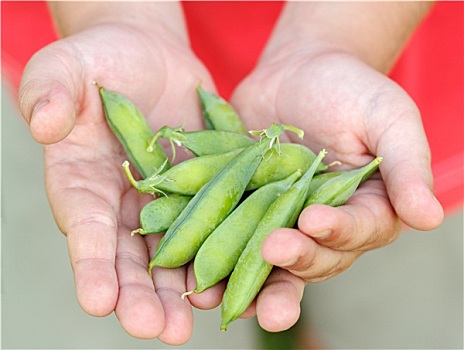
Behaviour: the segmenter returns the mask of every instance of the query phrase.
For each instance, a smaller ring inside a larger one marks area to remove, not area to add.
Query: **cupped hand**
[[[442,208],[433,195],[429,150],[417,107],[407,94],[395,83],[360,60],[346,53],[329,50],[302,50],[262,60],[253,73],[239,85],[231,100],[251,130],[276,121],[293,125],[305,131],[304,143],[316,152],[322,149],[329,151],[325,161],[340,161],[345,169],[365,165],[376,156],[383,157],[379,173],[364,183],[345,205],[335,208],[323,205],[310,205],[300,215],[297,229],[280,229],[271,233],[263,244],[262,253],[265,260],[277,267],[260,293],[256,301],[243,316],[257,315],[260,325],[270,331],[280,331],[293,325],[299,317],[299,307],[305,283],[322,281],[345,271],[364,252],[390,244],[398,237],[403,223],[418,230],[429,230],[438,226],[443,218]],[[287,310],[283,314],[275,310]],[[295,138],[289,141],[301,142]]]
[[[27,65],[21,84],[19,104],[23,115],[29,124],[32,135],[40,143],[44,144],[46,187],[52,211],[60,229],[67,236],[70,260],[74,274],[78,300],[83,309],[91,315],[104,316],[114,311],[124,329],[131,335],[141,338],[157,338],[169,344],[181,344],[189,339],[192,329],[192,311],[189,302],[179,297],[185,291],[186,267],[168,271],[159,269],[153,272],[153,281],[147,271],[148,261],[156,246],[158,237],[131,236],[130,231],[138,227],[138,214],[141,208],[150,198],[141,196],[129,185],[121,166],[126,157],[121,146],[108,127],[103,114],[101,101],[95,81],[107,89],[126,95],[138,106],[155,129],[165,124],[184,125],[190,129],[202,128],[195,88],[201,80],[205,88],[213,89],[210,77],[182,40],[153,35],[131,25],[104,24],[96,26],[56,42],[38,52]]]

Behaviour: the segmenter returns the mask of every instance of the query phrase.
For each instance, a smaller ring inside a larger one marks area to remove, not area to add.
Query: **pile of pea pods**
[[[125,150],[128,160],[123,163],[123,170],[132,186],[141,194],[150,193],[154,198],[140,211],[140,226],[132,231],[132,235],[164,234],[149,264],[148,273],[155,267],[176,268],[193,261],[196,288],[181,295],[182,299],[192,293],[200,293],[227,278],[227,283],[221,306],[221,330],[225,331],[230,323],[236,320],[250,305],[261,289],[273,267],[262,258],[261,245],[269,233],[277,228],[294,227],[302,210],[311,204],[343,205],[363,182],[375,172],[383,158],[377,157],[364,166],[350,170],[332,171],[324,161],[327,152],[321,149],[317,154],[303,144],[279,142],[279,137],[286,132],[294,133],[303,139],[303,131],[294,126],[283,124],[270,124],[266,129],[247,131],[235,109],[221,97],[198,86],[196,92],[206,128],[202,130],[185,131],[183,127],[165,126],[154,132],[138,108],[127,97],[98,85],[106,120],[112,131]],[[178,147],[188,150],[193,156],[177,164],[173,162]],[[169,159],[161,144],[160,139],[170,140],[173,156]],[[137,181],[131,171],[131,164],[142,177]]]

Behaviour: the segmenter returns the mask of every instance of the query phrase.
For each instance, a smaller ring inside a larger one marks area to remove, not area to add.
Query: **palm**
[[[282,62],[269,68],[264,67],[251,76],[237,89],[233,101],[247,120],[251,120],[255,123],[269,123],[263,118],[273,118],[303,128],[306,132],[304,142],[313,149],[327,148],[332,159],[336,159],[353,166],[365,163],[367,155],[376,155],[380,139],[380,132],[385,130],[394,120],[396,114],[414,110],[414,105],[398,87],[376,71],[369,69],[362,63],[345,55],[329,54],[322,57],[308,59],[293,57],[296,62]],[[372,133],[377,137],[367,139],[366,135]],[[386,111],[391,111],[388,121],[385,115]],[[249,91],[255,91],[255,94],[248,94]],[[257,90],[260,98],[256,99]],[[385,102],[392,103],[389,107]],[[251,95],[252,99],[247,98]]]

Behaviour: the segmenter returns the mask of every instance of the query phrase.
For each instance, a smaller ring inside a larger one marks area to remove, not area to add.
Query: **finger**
[[[349,252],[345,252],[331,249],[320,245],[311,238],[300,231],[295,229],[283,229],[273,230],[263,243],[262,250],[263,258],[270,264],[283,268],[307,282],[319,282],[330,278],[348,269],[352,264],[362,253],[361,251]]]
[[[226,286],[226,280],[222,280],[215,285],[211,287],[200,293],[193,293],[188,295],[188,299],[194,307],[204,310],[212,309],[216,307],[220,304],[222,300],[222,296]],[[187,291],[192,291],[196,286],[196,282],[193,268],[193,264],[189,264],[189,267],[187,273]]]
[[[385,158],[389,158],[381,169],[388,168],[383,175],[392,204],[396,212],[402,221],[407,225],[418,230],[431,230],[439,226],[442,222],[444,218],[444,212],[442,207],[436,198],[433,192],[433,183],[430,165],[419,159],[420,155],[412,156],[416,159],[410,161],[406,159],[399,163],[393,161],[394,156],[388,152],[384,152]]]
[[[302,232],[311,237],[320,244],[333,249],[347,251],[366,251],[385,246],[393,242],[399,235],[401,228],[401,223],[395,213],[385,193],[384,186],[380,180],[370,180],[359,188],[346,204],[337,208],[325,205],[311,205],[303,210],[298,220],[298,227]]]
[[[163,331],[165,324],[165,319],[163,306],[161,300],[155,292],[153,282],[149,275],[147,270],[148,262],[148,256],[145,242],[142,237],[137,235],[131,236],[129,228],[120,228],[119,233],[116,261],[116,266],[119,283],[119,297],[115,312],[123,328],[132,336],[143,339],[148,339],[158,337]]]
[[[59,50],[56,45],[52,44],[35,54],[28,63],[24,71],[19,90],[19,108],[24,118],[29,125],[32,135],[37,142],[45,144],[55,143],[65,138],[73,128],[77,113],[76,109],[82,92],[77,88],[81,82],[79,75],[81,69],[74,58],[63,50]]]
[[[115,268],[116,238],[117,223],[111,208],[101,198],[94,196],[84,196],[81,188],[69,188],[62,191],[51,199],[56,207],[62,207],[62,210],[53,210],[56,220],[61,230],[67,235],[68,247],[71,265],[74,273],[77,297],[82,308],[88,313],[95,316],[106,316],[114,310],[118,297],[118,282]]]
[[[422,230],[430,230],[435,228],[442,222],[444,215],[442,207],[433,194],[433,178],[431,168],[431,158],[428,143],[422,125],[419,110],[412,104],[402,104],[398,103],[392,104],[390,100],[383,103],[396,106],[394,113],[387,108],[389,115],[382,120],[390,120],[389,125],[376,125],[377,133],[381,130],[376,149],[376,153],[384,158],[379,167],[391,201],[396,212],[403,222],[415,229]],[[382,105],[381,100],[378,105]]]
[[[298,321],[301,312],[300,305],[303,294],[305,284],[303,280],[287,271],[279,268],[275,268],[269,276],[258,296],[256,304],[256,310],[258,322],[262,328],[270,332],[278,332],[288,329]]]
[[[193,312],[188,298],[181,298],[182,294],[186,291],[187,267],[171,268],[166,268],[156,267],[152,269],[152,274],[156,292],[163,306],[165,318],[165,327],[158,338],[165,343],[172,345],[179,345],[183,344],[189,340],[192,334],[193,324]],[[150,235],[145,238],[149,247],[150,257],[152,257],[156,248],[157,243],[161,237],[158,235]]]
[[[255,298],[252,302],[247,308],[240,316],[241,319],[246,319],[251,318],[256,316],[256,309],[257,299]]]

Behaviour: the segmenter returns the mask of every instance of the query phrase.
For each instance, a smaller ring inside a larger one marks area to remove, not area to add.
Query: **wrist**
[[[171,40],[183,45],[188,45],[188,37],[181,7],[177,1],[171,2],[83,2],[49,2],[49,8],[58,34],[63,37],[68,36],[84,31],[93,27],[112,25],[116,27],[127,27],[132,28],[156,38],[156,37]]]
[[[261,59],[267,61],[276,57],[283,57],[304,51],[308,54],[317,55],[322,52],[343,52],[356,57],[379,71],[386,73],[394,63],[408,39],[431,6],[431,2],[381,3],[362,3],[302,2],[288,2],[285,7]]]

